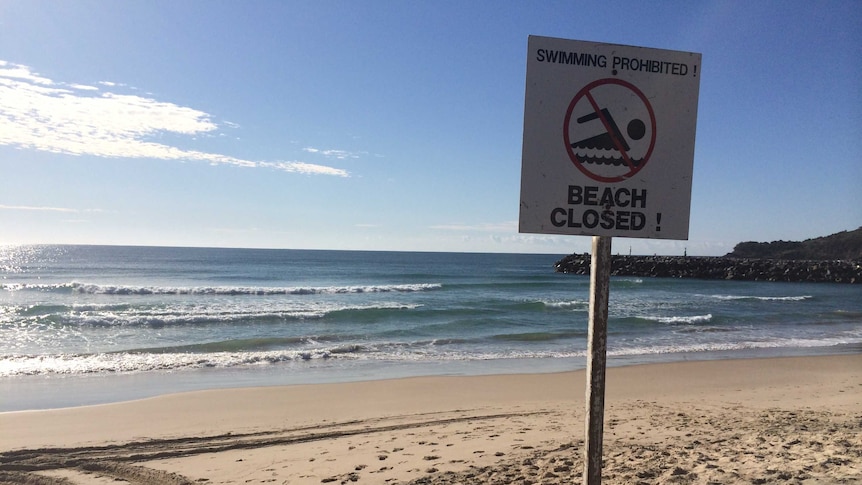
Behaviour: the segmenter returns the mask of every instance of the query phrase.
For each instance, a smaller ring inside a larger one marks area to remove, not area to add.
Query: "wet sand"
[[[352,383],[199,391],[115,404],[42,411],[0,413],[0,483],[71,484],[224,484],[265,483],[288,484],[350,483],[385,484],[534,484],[579,483],[583,468],[584,372],[550,374],[461,377],[427,377]],[[609,369],[605,419],[603,483],[779,484],[837,484],[862,482],[862,355],[846,355],[654,364]]]

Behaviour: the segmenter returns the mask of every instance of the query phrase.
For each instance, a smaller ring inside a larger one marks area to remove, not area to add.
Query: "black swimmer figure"
[[[630,148],[626,140],[622,135],[617,125],[609,111],[605,107],[601,111],[602,116],[609,126],[612,132],[606,132],[602,134],[587,138],[571,144],[572,148],[591,149],[598,149],[617,150],[614,139],[618,140],[624,150],[629,152]],[[645,135],[645,125],[640,119],[634,119],[627,125],[627,134],[634,140],[639,140]],[[597,119],[599,115],[596,111],[576,119],[579,124]]]

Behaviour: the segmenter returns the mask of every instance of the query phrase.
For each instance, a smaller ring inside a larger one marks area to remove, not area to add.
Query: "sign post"
[[[588,337],[584,485],[599,485],[601,481],[607,331],[612,237],[688,239],[691,191],[701,54],[532,36],[528,40],[519,232],[528,233],[593,236]]]
[[[586,377],[586,411],[585,424],[586,430],[584,484],[589,485],[601,483],[604,405],[608,311],[611,256],[611,237],[603,236],[593,236],[592,245],[588,338]]]

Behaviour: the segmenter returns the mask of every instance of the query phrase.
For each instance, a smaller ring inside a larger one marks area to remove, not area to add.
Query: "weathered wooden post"
[[[586,377],[585,460],[583,479],[584,485],[599,485],[601,481],[604,407],[606,365],[607,329],[612,237],[592,236],[592,245],[588,338]]]

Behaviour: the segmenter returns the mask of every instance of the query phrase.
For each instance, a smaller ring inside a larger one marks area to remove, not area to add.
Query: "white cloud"
[[[328,158],[333,158],[341,160],[350,159],[359,159],[362,152],[351,152],[343,150],[331,149],[322,149],[311,147],[306,147],[301,150],[309,153],[318,154]]]
[[[100,91],[97,87],[78,84],[58,83],[34,73],[26,66],[0,61],[0,144],[55,153],[116,158],[146,158],[168,160],[190,160],[244,167],[263,167],[290,172],[342,176],[349,176],[348,172],[340,169],[301,162],[258,162],[221,154],[185,149],[148,140],[161,133],[174,133],[192,136],[211,133],[219,129],[209,114],[202,111],[142,96]],[[121,85],[102,80],[99,85],[111,88]],[[231,127],[237,127],[232,123],[226,123]]]
[[[70,84],[69,86],[73,88],[78,90],[91,91],[98,91],[99,89],[98,87],[86,85],[78,84]]]
[[[10,63],[0,60],[0,77],[5,78],[18,79],[38,84],[49,85],[54,83],[51,80],[37,75],[30,72],[29,68],[25,66]]]
[[[271,168],[284,171],[314,175],[330,175],[348,177],[349,173],[344,170],[331,167],[295,161],[289,162],[258,162],[259,166]]]

